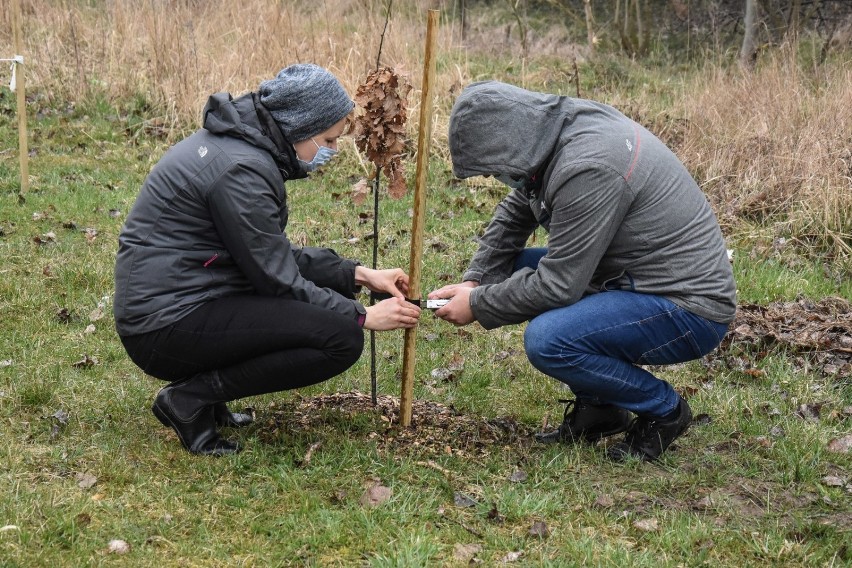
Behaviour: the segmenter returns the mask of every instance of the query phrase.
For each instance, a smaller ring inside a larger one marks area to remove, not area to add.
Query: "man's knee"
[[[544,372],[552,365],[555,359],[559,358],[561,349],[555,343],[552,331],[549,326],[543,324],[541,319],[536,318],[528,323],[524,335],[524,347],[526,355],[533,366]]]

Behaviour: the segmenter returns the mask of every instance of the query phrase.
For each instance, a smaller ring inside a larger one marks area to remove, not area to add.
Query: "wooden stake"
[[[414,199],[414,208],[411,237],[409,280],[409,297],[419,299],[421,295],[420,285],[423,236],[423,227],[425,215],[428,166],[431,139],[433,100],[433,84],[435,72],[435,56],[439,10],[428,10],[428,16],[425,54],[422,87]],[[403,427],[410,427],[412,417],[412,398],[415,364],[416,328],[405,330],[402,384],[400,402],[400,422]]]
[[[25,67],[18,63],[14,63],[15,67],[16,77],[17,108],[19,137],[19,155],[21,183],[19,195],[19,200],[23,200],[29,185],[28,163],[27,122],[26,100],[25,93]],[[13,32],[16,55],[23,55],[22,26],[22,20],[20,6],[20,0],[12,0],[13,16]]]

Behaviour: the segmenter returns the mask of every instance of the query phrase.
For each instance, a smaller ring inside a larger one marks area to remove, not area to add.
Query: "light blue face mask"
[[[317,152],[313,159],[309,162],[298,159],[301,166],[306,173],[312,172],[324,165],[334,157],[338,152],[337,150],[324,146],[319,146],[313,138],[311,140],[317,147]]]
[[[494,179],[503,183],[513,189],[519,190],[523,188],[527,181],[523,178],[516,180],[507,174],[502,174],[500,175],[495,175]]]

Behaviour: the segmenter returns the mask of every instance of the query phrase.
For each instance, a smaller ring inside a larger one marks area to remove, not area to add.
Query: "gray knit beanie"
[[[269,111],[291,143],[303,141],[327,130],[350,113],[356,104],[350,98],[336,77],[323,68],[313,64],[294,64],[281,70],[275,79],[262,82],[259,87],[260,101]]]

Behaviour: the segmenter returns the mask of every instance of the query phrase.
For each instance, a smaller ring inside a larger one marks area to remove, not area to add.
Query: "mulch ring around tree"
[[[350,435],[374,440],[379,451],[387,450],[396,453],[410,453],[423,456],[452,455],[466,457],[484,457],[498,449],[530,444],[533,429],[509,417],[485,418],[464,414],[449,406],[430,401],[415,400],[412,404],[412,428],[399,428],[399,399],[391,396],[378,396],[375,406],[367,393],[347,392],[301,399],[279,404],[271,408],[262,430],[274,436],[282,430],[312,432],[321,431],[329,427],[348,430]]]
[[[790,302],[775,302],[768,305],[746,304],[738,306],[736,318],[717,353],[710,358],[724,359],[729,367],[747,370],[753,367],[753,363],[767,354],[770,349],[782,348],[794,355],[793,362],[798,367],[807,367],[824,375],[845,378],[852,377],[852,304],[843,298],[829,297],[818,301],[800,299]]]

